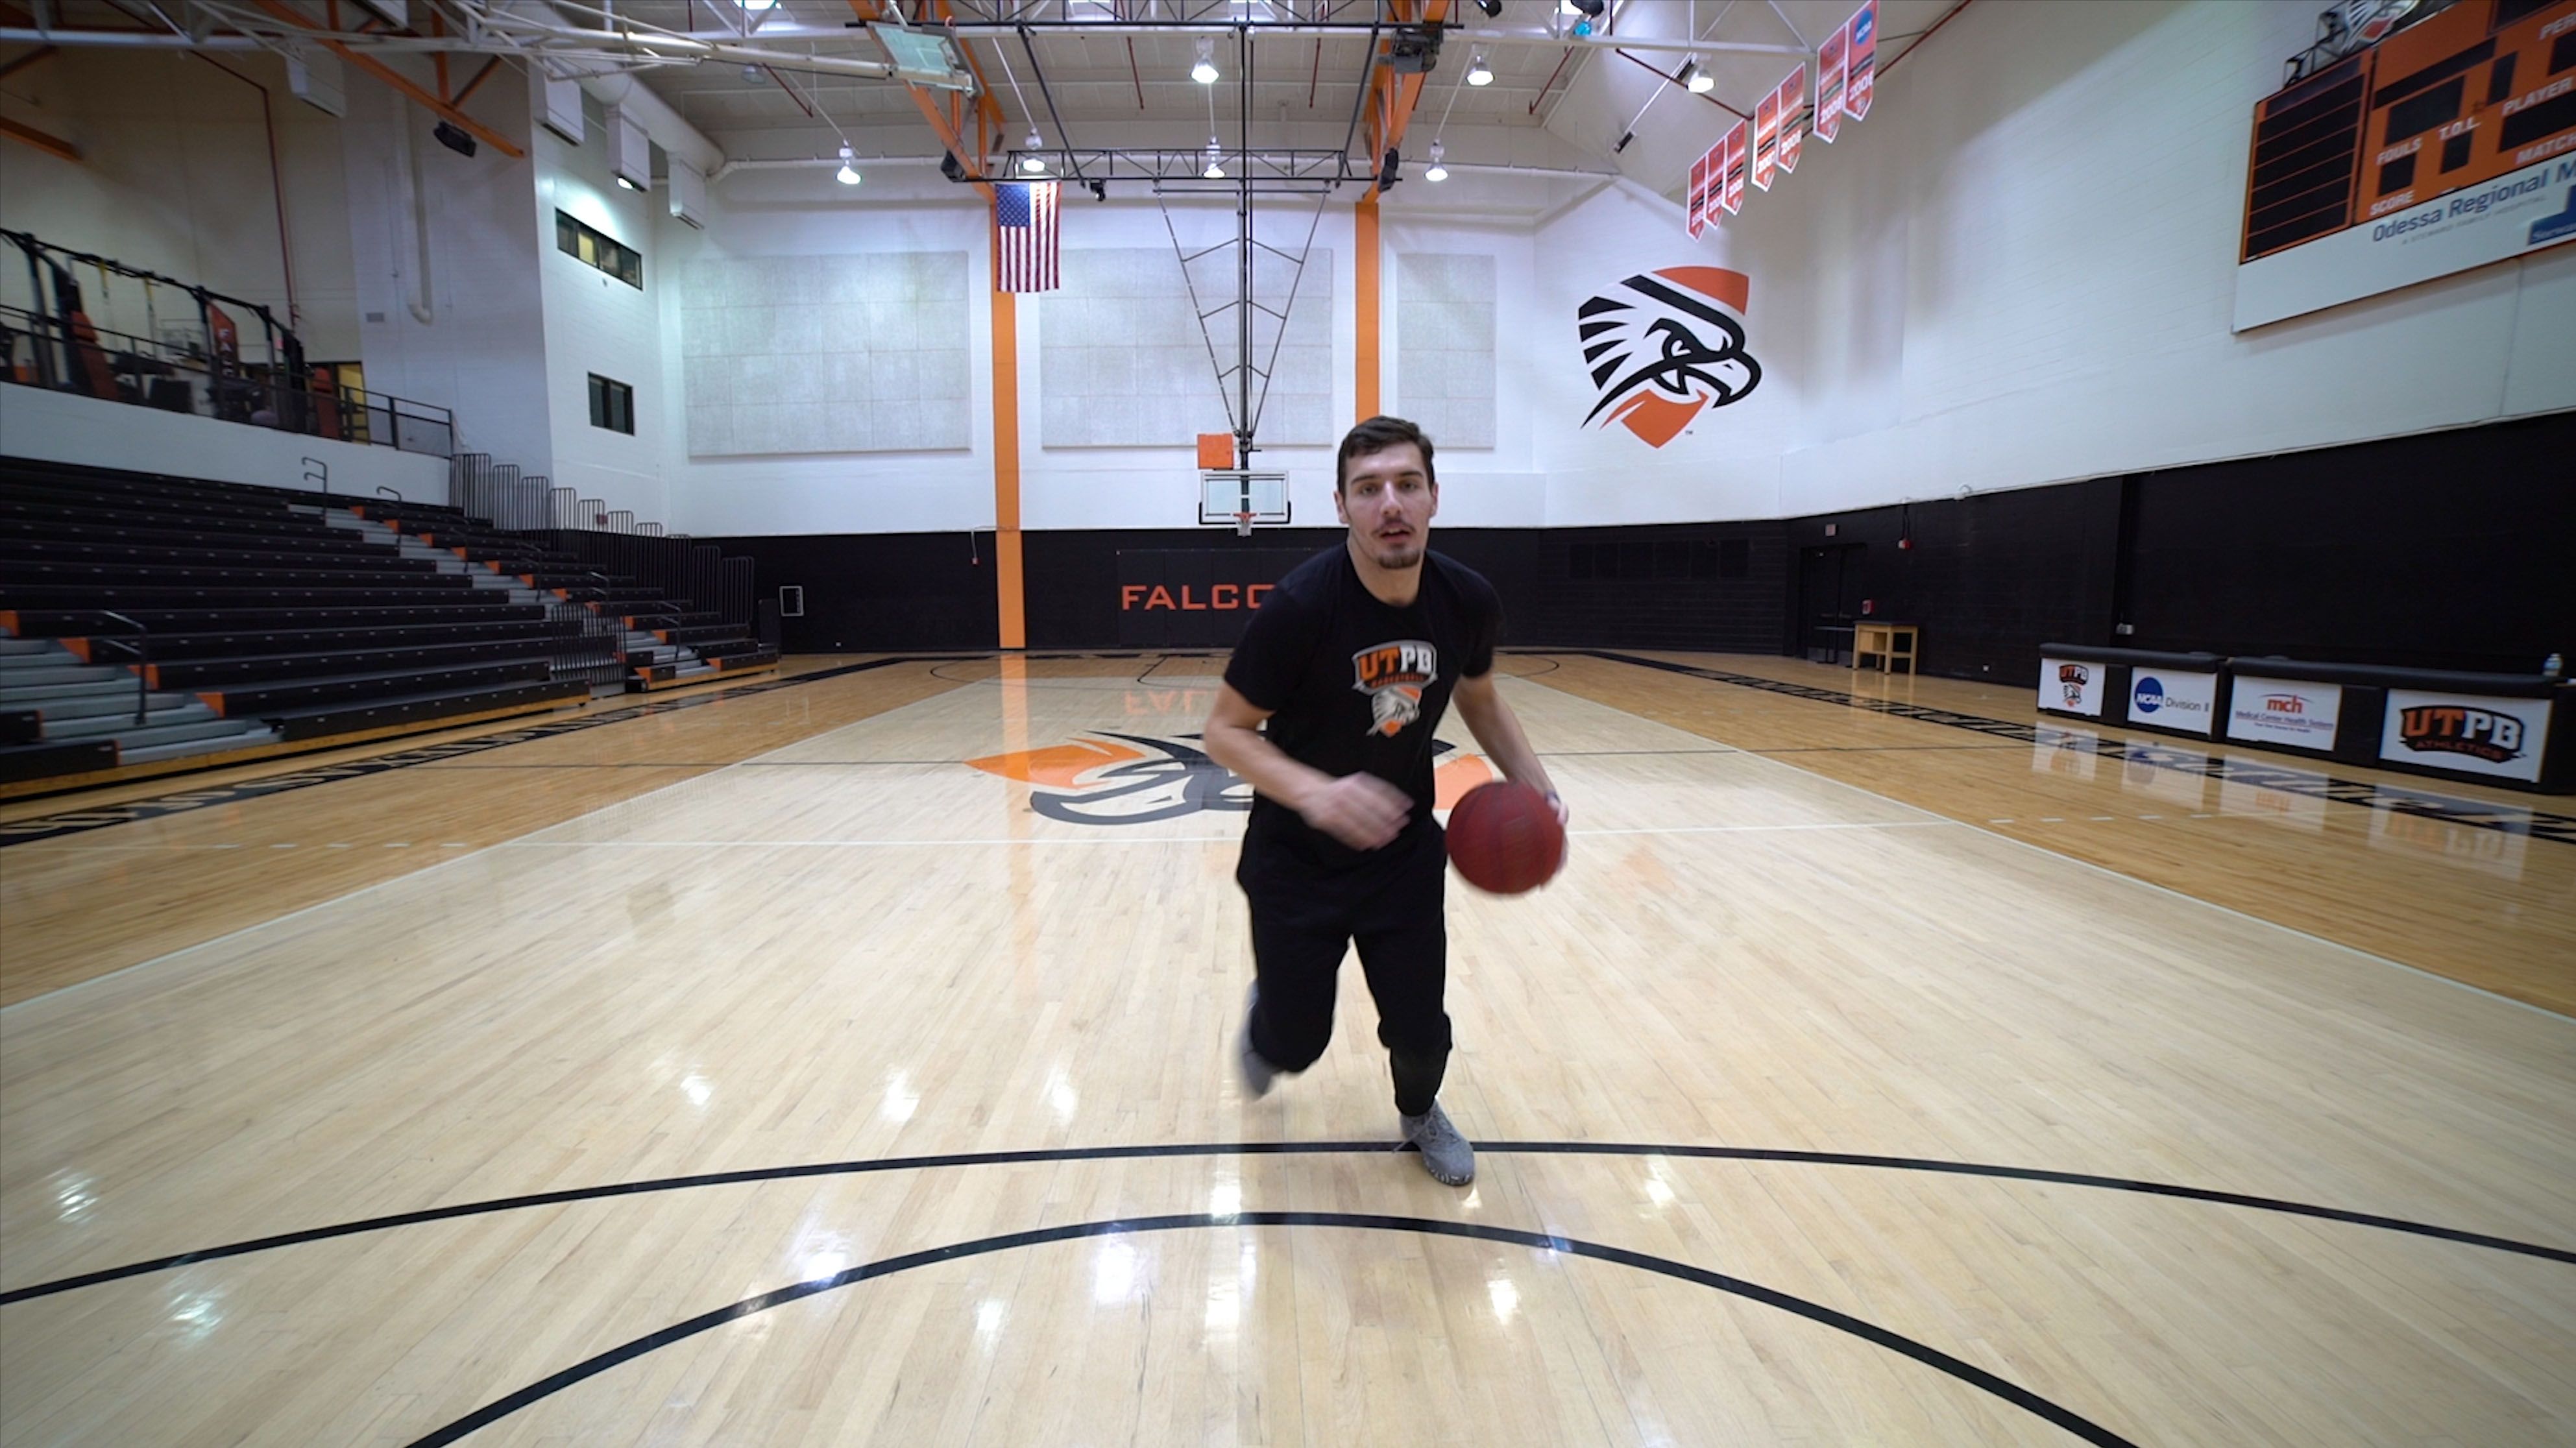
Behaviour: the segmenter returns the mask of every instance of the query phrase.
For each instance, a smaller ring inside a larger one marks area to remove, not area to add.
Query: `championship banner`
[[[1867,0],[1846,24],[1846,75],[1844,95],[1844,111],[1856,121],[1865,118],[1870,106],[1874,85],[1877,6],[1876,0]]]
[[[1686,230],[1689,237],[1695,240],[1701,236],[1706,228],[1706,214],[1709,207],[1709,174],[1711,166],[1711,157],[1706,153],[1693,161],[1686,198]]]
[[[1793,173],[1799,160],[1804,130],[1799,118],[1805,102],[1806,66],[1802,61],[1781,83],[1776,92],[1779,102],[1780,129],[1777,150],[1777,164],[1782,173]]]
[[[1726,214],[1739,214],[1745,194],[1747,159],[1748,123],[1740,119],[1720,142],[1725,151],[1719,198]]]
[[[1819,139],[1830,144],[1836,138],[1843,109],[1846,80],[1846,31],[1839,28],[1823,40],[1817,58],[1816,103],[1812,120],[1812,129]]]
[[[1766,191],[1770,189],[1775,169],[1780,118],[1778,94],[1776,90],[1761,97],[1756,103],[1753,133],[1754,137],[1750,180],[1756,188]]]

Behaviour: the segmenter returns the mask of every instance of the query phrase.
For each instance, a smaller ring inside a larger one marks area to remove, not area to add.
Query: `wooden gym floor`
[[[1476,1189],[1451,1192],[1385,1150],[1393,1122],[1365,993],[1346,971],[1341,1038],[1315,1070],[1247,1103],[1226,1064],[1248,963],[1231,867],[1240,801],[1190,748],[1216,665],[1196,656],[798,660],[792,677],[402,745],[0,809],[0,1290],[0,1442],[201,1443],[2564,1443],[2576,1435],[2576,828],[2561,801],[2039,722],[2027,691],[1731,656],[1509,655],[1506,688],[1577,812],[1567,873],[1516,901],[1453,890],[1451,1114],[1484,1147]]]

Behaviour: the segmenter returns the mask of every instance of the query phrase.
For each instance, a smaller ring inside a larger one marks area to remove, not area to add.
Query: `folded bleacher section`
[[[605,690],[680,682],[774,666],[777,657],[736,625],[658,589],[593,568],[547,540],[488,529],[453,509],[42,463],[0,459],[0,791],[26,793],[567,706]]]

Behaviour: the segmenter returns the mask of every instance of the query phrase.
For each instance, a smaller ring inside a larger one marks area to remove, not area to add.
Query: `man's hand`
[[[1376,850],[1392,842],[1408,822],[1411,802],[1406,794],[1372,774],[1357,773],[1336,778],[1304,794],[1296,808],[1307,823],[1354,850]]]

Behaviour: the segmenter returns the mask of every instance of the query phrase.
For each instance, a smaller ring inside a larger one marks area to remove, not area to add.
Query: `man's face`
[[[1437,487],[1429,480],[1419,446],[1407,441],[1351,459],[1336,498],[1337,514],[1349,529],[1353,546],[1378,568],[1403,569],[1420,564],[1427,546],[1428,525],[1437,508]]]

